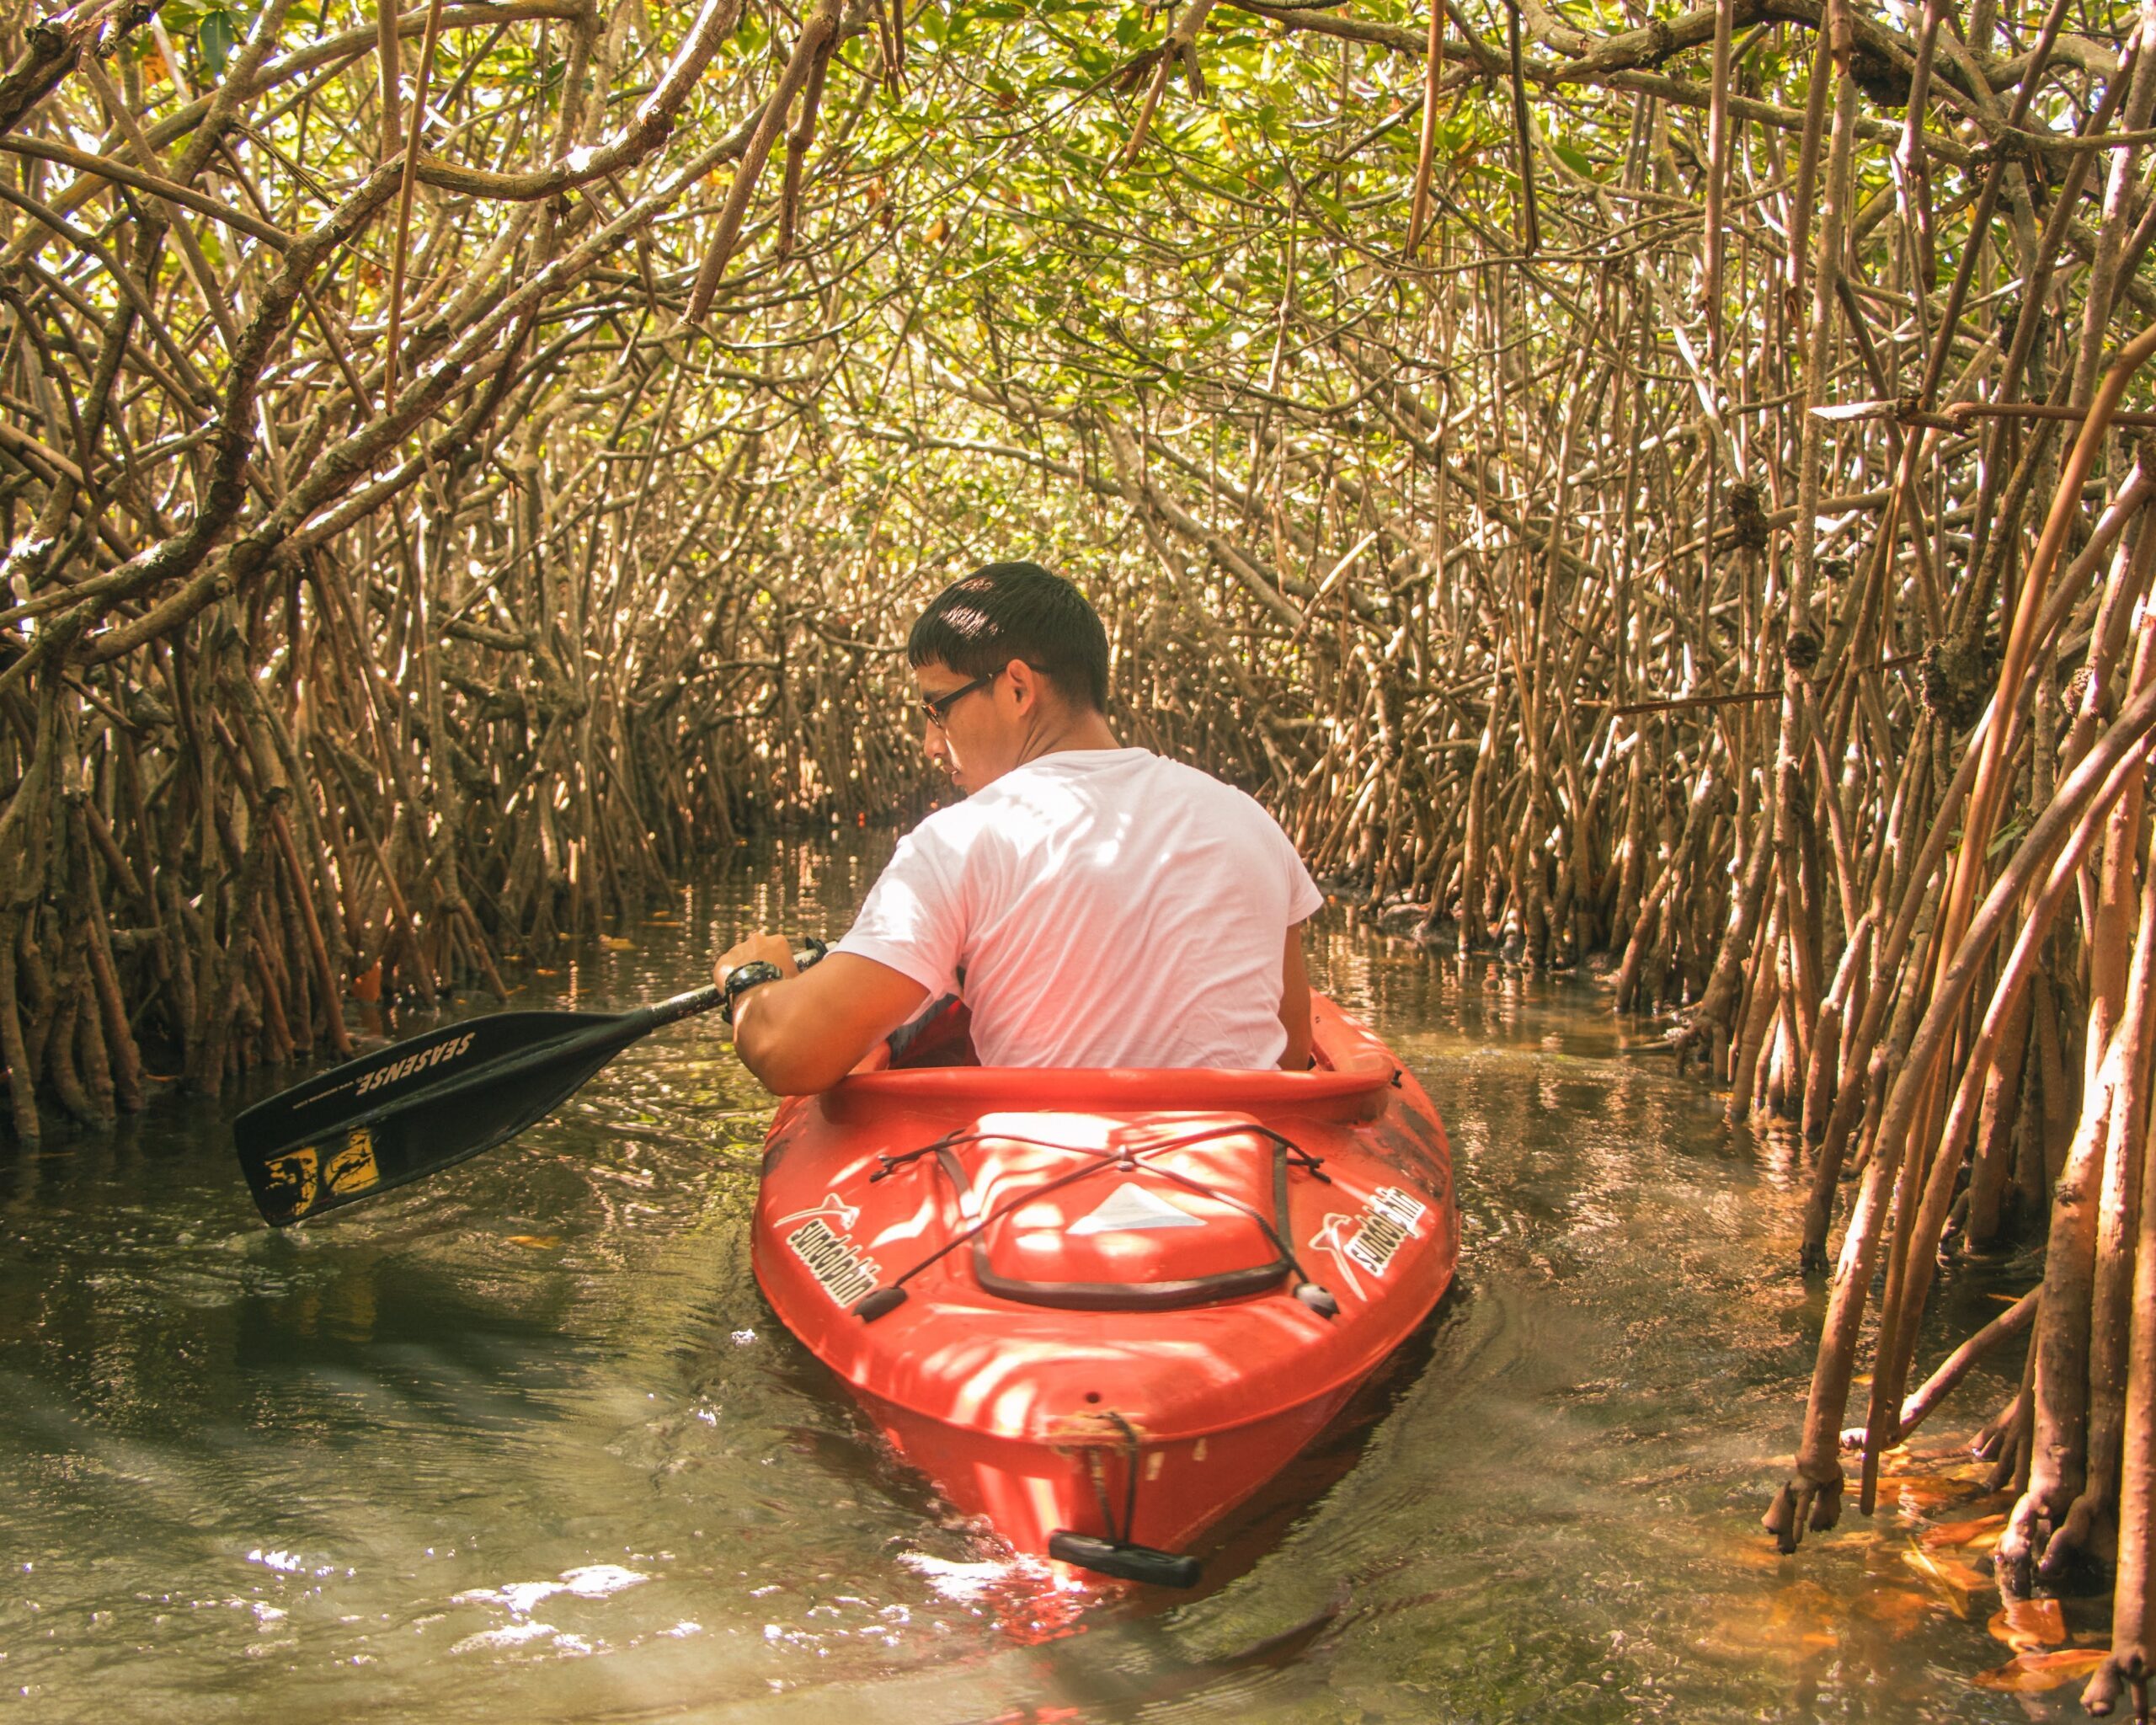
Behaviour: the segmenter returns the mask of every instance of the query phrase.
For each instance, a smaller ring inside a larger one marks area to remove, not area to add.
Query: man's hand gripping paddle
[[[623,1013],[506,1011],[423,1033],[339,1065],[246,1109],[234,1122],[234,1138],[241,1167],[264,1220],[280,1227],[434,1174],[513,1138],[553,1111],[625,1049],[652,1031],[722,1006],[723,990],[710,985]],[[823,954],[817,943],[795,960],[804,969]]]

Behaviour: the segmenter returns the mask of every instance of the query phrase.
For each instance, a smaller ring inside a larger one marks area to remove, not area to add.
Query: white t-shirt
[[[935,996],[958,993],[970,1007],[974,1043],[984,1065],[1047,1067],[1274,1067],[1286,1046],[1280,1017],[1285,932],[1321,908],[1323,900],[1287,836],[1255,799],[1201,772],[1137,748],[1054,752],[1012,770],[959,804],[931,814],[903,839],[835,951],[858,954],[904,974]]]

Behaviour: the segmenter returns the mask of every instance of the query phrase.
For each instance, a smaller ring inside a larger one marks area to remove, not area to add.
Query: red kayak
[[[949,1010],[895,1055],[885,1047],[828,1093],[784,1103],[770,1132],[752,1243],[756,1276],[780,1318],[851,1388],[890,1441],[964,1514],[981,1519],[1017,1551],[1127,1578],[1189,1586],[1199,1578],[1188,1545],[1285,1466],[1426,1316],[1453,1278],[1460,1237],[1448,1144],[1430,1099],[1376,1036],[1321,996],[1313,996],[1313,1071],[986,1069],[970,1063],[961,1008]]]

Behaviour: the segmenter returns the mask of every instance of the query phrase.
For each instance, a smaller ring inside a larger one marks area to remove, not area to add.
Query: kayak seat
[[[974,1067],[980,1064],[971,1041],[969,1009],[957,996],[947,995],[938,997],[926,1009],[889,1035],[886,1042],[887,1059],[879,1064],[882,1070],[900,1070],[931,1067]]]

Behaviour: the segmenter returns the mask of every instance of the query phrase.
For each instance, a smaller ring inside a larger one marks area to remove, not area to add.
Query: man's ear
[[[1041,673],[1022,659],[1012,658],[1006,666],[1006,673],[1018,699],[1022,712],[1038,705],[1043,698],[1043,678]]]

